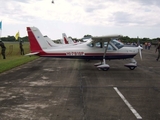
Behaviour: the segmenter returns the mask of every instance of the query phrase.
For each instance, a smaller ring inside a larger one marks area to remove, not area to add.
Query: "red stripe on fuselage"
[[[57,56],[66,56],[66,53],[46,53],[43,51],[44,52],[40,52],[39,55],[42,56],[52,56],[50,57],[54,56],[52,57]]]
[[[39,54],[41,57],[41,55],[44,56],[54,56],[52,57],[57,56],[103,56],[103,53],[85,53],[85,55],[66,55],[66,53],[47,53],[43,51],[42,50]],[[107,53],[106,56],[123,56],[127,55],[126,56],[131,55],[135,55],[137,54],[132,54],[126,53],[128,54],[124,53]]]

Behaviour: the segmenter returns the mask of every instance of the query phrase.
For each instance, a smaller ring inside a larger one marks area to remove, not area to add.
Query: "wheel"
[[[103,67],[105,68],[101,68],[101,70],[106,71],[110,70],[109,69],[108,67]]]
[[[133,70],[137,67],[131,66],[133,67],[129,67],[130,70]]]

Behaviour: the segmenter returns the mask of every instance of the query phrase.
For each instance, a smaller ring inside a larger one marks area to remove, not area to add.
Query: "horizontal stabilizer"
[[[31,53],[25,54],[25,56],[29,56],[36,55],[40,52],[33,52],[35,53]]]

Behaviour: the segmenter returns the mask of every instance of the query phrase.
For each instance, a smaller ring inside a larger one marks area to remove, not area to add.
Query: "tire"
[[[129,67],[130,70],[133,70],[137,67],[131,66],[133,67]]]
[[[108,67],[104,68],[100,68],[102,69],[100,70],[107,71],[110,69]]]

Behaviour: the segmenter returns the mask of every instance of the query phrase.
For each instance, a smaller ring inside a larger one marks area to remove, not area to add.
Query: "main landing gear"
[[[129,69],[131,70],[133,70],[137,67],[133,66],[130,66]]]
[[[104,71],[108,71],[109,69],[109,67],[102,67],[104,68],[99,68]]]
[[[105,63],[105,59],[103,59],[103,62],[99,65],[96,67],[99,69],[105,71],[109,70],[110,66],[109,65]]]
[[[108,71],[110,67],[108,64],[103,64],[96,67],[100,70],[107,71]]]
[[[106,65],[106,61],[105,58],[108,47],[109,42],[108,41],[107,46],[105,49],[103,57],[103,62],[99,63],[96,63],[95,66],[97,66],[98,69],[105,71],[109,70],[110,67],[107,63]]]

